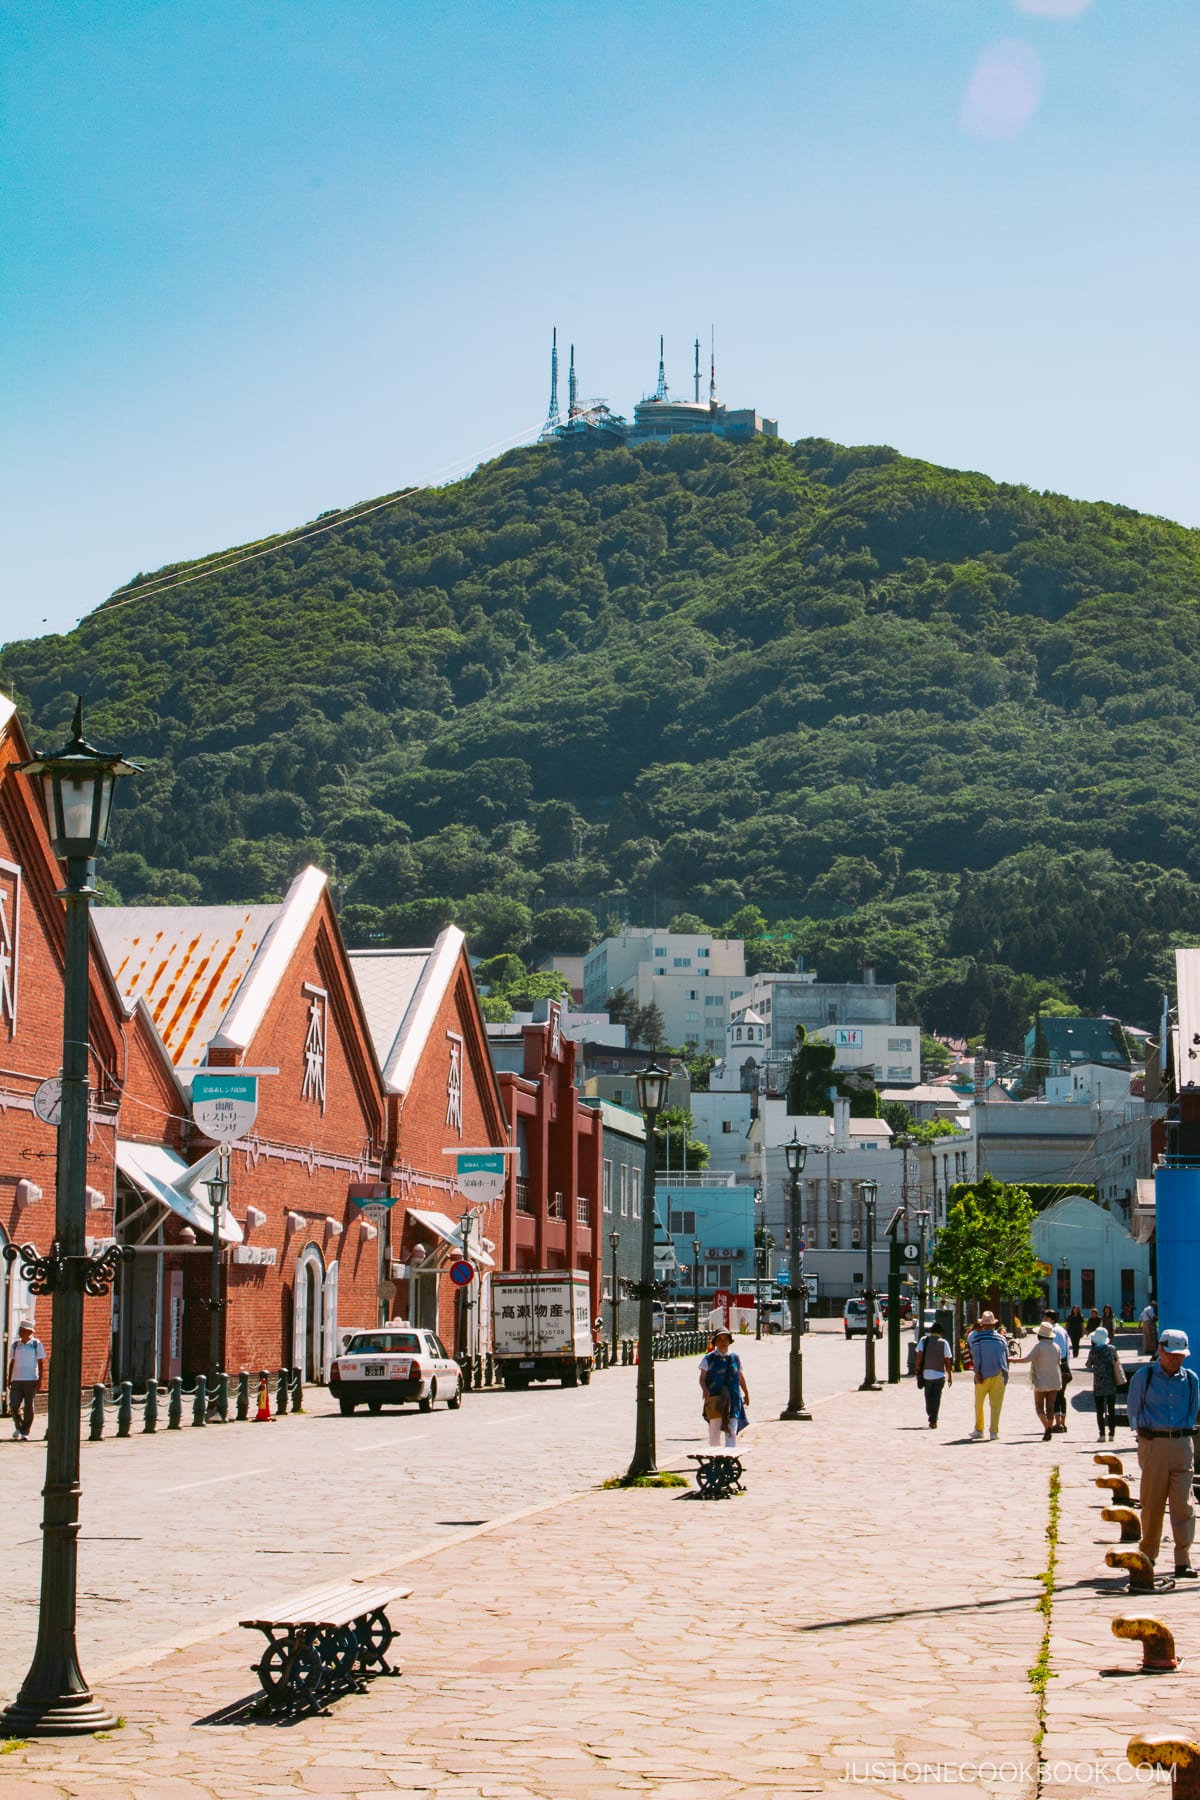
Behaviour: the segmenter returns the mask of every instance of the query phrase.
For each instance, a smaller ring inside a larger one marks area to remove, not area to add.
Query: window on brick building
[[[608,1214],[612,1213],[612,1177],[613,1167],[611,1159],[605,1159],[603,1163],[602,1178],[602,1203],[604,1213]]]
[[[631,1172],[631,1183],[632,1217],[639,1220],[641,1216],[642,1186],[642,1169],[634,1167]]]
[[[591,1202],[588,1197],[580,1195],[577,1198],[577,1224],[587,1227],[591,1226]]]
[[[619,1209],[621,1217],[627,1217],[629,1210],[629,1193],[628,1189],[629,1169],[628,1164],[621,1164],[619,1171]]]
[[[560,1220],[565,1220],[566,1216],[565,1200],[562,1191],[555,1190],[550,1197],[548,1207],[548,1215],[551,1219]]]

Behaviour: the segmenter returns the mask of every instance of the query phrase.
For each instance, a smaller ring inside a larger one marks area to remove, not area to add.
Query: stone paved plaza
[[[1110,1618],[1133,1607],[1103,1560],[1116,1528],[1100,1521],[1092,1425],[1077,1383],[1070,1436],[1042,1444],[1024,1371],[1013,1372],[1000,1442],[970,1442],[970,1380],[956,1382],[937,1434],[927,1429],[914,1383],[861,1394],[862,1346],[821,1331],[807,1339],[811,1424],[777,1421],[786,1393],[786,1345],[744,1345],[755,1424],[746,1441],[747,1492],[723,1503],[703,1503],[689,1490],[599,1491],[596,1479],[621,1468],[632,1446],[632,1373],[599,1374],[587,1393],[480,1396],[417,1442],[417,1419],[345,1421],[316,1416],[271,1427],[271,1453],[295,1469],[277,1505],[254,1501],[256,1474],[180,1491],[168,1509],[146,1486],[160,1444],[97,1446],[85,1458],[85,1518],[110,1523],[100,1462],[138,1458],[146,1579],[183,1537],[175,1637],[144,1605],[141,1648],[94,1600],[80,1599],[86,1673],[126,1724],[106,1739],[28,1743],[0,1760],[5,1794],[149,1800],[179,1796],[426,1795],[443,1800],[581,1800],[636,1793],[690,1800],[774,1800],[819,1793],[1061,1796],[1143,1787],[1120,1763],[1132,1731],[1188,1724],[1197,1707],[1190,1657],[1179,1675],[1141,1680],[1100,1675],[1103,1667],[1136,1664],[1138,1650],[1111,1637]],[[276,1725],[246,1715],[259,1639],[227,1621],[326,1575],[391,1569],[413,1587],[393,1654],[404,1674],[338,1700],[329,1714]],[[1062,1514],[1042,1771],[1037,1770],[1038,1702],[1029,1678],[1043,1638],[1039,1574],[1046,1567],[1050,1471],[1062,1470]],[[701,1433],[692,1363],[660,1365],[659,1464],[683,1468]],[[1200,1608],[1192,1583],[1161,1601],[1200,1675]],[[5,1665],[18,1679],[32,1641],[28,1607],[5,1605]],[[414,1428],[406,1479],[397,1476],[388,1427]],[[203,1544],[213,1533],[225,1542],[205,1586]],[[126,1555],[112,1555],[102,1581],[117,1596]],[[252,1555],[291,1534],[293,1556]],[[321,1445],[339,1437],[341,1480]],[[230,1427],[223,1457],[247,1454]],[[213,1432],[191,1454],[217,1457]]]

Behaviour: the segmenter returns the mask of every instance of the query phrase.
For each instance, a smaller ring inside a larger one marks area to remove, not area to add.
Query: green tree
[[[656,1155],[656,1169],[661,1170],[670,1169],[674,1171],[700,1171],[707,1168],[710,1156],[709,1146],[704,1141],[693,1136],[694,1121],[690,1111],[681,1107],[667,1107],[659,1114],[656,1125],[657,1150]]]
[[[679,912],[670,919],[667,929],[673,933],[688,935],[702,935],[709,933],[709,926],[694,912]]]
[[[582,954],[589,950],[596,941],[598,934],[597,922],[593,913],[584,908],[551,907],[533,915],[529,936],[530,956],[535,957],[556,953]]]
[[[1028,1193],[1023,1187],[1002,1183],[987,1174],[974,1183],[957,1184],[949,1191],[946,1222],[938,1233],[929,1267],[939,1287],[959,1301],[988,1298],[994,1291],[1003,1300],[1019,1303],[1041,1292],[1042,1272],[1032,1241],[1034,1210]]]

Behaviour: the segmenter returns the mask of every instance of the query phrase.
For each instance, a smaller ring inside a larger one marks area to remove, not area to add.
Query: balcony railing
[[[516,1210],[520,1213],[533,1216],[534,1209],[530,1193],[529,1183],[527,1179],[518,1178],[515,1183],[516,1191]]]

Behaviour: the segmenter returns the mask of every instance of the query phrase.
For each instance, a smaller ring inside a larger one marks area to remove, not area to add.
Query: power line
[[[353,524],[374,513],[398,504],[416,494],[426,492],[436,485],[439,476],[477,465],[493,453],[522,442],[537,426],[525,428],[487,446],[482,450],[441,466],[419,483],[369,505],[343,511],[325,522],[275,537],[264,547],[243,553],[234,552],[224,558],[213,558],[186,574],[146,583],[121,598],[107,601],[89,618],[99,618],[159,594],[176,590],[227,572],[343,526]]]

